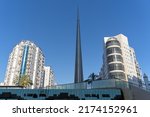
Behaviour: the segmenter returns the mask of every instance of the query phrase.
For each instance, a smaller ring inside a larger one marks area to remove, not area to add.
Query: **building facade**
[[[44,87],[44,88],[54,86],[55,84],[54,72],[53,71],[50,66],[44,66],[44,85],[43,83]]]
[[[104,37],[104,47],[103,62],[103,66],[102,66],[100,74],[103,79],[113,79],[111,78],[120,79],[126,81],[132,81],[139,82],[140,79],[141,81],[141,74],[139,65],[136,58],[135,52],[133,48],[129,46],[128,39],[127,37],[122,34],[119,34],[119,35],[111,37]]]
[[[0,86],[4,86],[4,83],[2,82],[0,82]]]
[[[9,57],[6,73],[5,77],[5,81],[4,81],[6,86],[12,86],[17,85],[18,81],[19,83],[19,78],[23,75],[28,75],[32,82],[33,83],[32,88],[38,88],[42,87],[43,81],[44,67],[45,59],[43,54],[40,48],[38,47],[33,43],[29,41],[22,41],[14,47],[12,52],[11,53]]]
[[[120,89],[86,89],[79,89],[81,90],[75,89],[56,89],[58,90],[52,89],[23,89],[4,89],[4,86],[3,89],[0,89],[0,100],[123,100],[124,98]],[[41,92],[43,93],[40,93]]]
[[[150,90],[150,82],[147,75],[144,73],[143,77],[146,89],[149,90]]]

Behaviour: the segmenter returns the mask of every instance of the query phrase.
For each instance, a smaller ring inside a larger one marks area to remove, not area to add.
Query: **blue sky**
[[[0,81],[1,83],[4,79],[7,63],[9,55],[12,50],[14,46],[22,40],[31,40],[42,49],[46,59],[46,65],[50,65],[53,69],[58,83],[66,83],[73,82],[74,76],[75,50],[76,28],[77,6],[79,6],[80,10],[81,37],[82,43],[83,65],[84,76],[85,80],[92,72],[98,73],[100,69],[102,64],[103,44],[103,37],[108,36],[113,36],[122,33],[128,37],[130,46],[135,49],[136,55],[143,72],[150,76],[150,65],[149,61],[150,59],[150,55],[148,51],[150,50],[150,13],[149,0],[0,0],[0,63]]]

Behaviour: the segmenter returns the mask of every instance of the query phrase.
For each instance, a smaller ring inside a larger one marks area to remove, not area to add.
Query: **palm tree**
[[[20,79],[18,84],[20,85],[18,86],[22,86],[26,88],[32,85],[33,85],[32,80],[31,81],[28,75],[22,75]]]

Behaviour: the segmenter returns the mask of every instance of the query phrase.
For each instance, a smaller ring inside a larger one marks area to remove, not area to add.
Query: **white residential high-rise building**
[[[32,88],[38,88],[42,87],[43,80],[44,68],[44,63],[45,59],[43,54],[40,48],[38,47],[33,43],[29,41],[22,41],[14,47],[12,52],[11,53],[9,57],[6,73],[5,80],[5,85],[16,85],[16,84],[18,81],[17,76],[19,79],[21,75],[28,75],[32,81],[33,83]]]
[[[101,74],[102,78],[106,79],[117,78],[115,79],[120,79],[125,81],[134,80],[138,80],[142,78],[140,70],[135,54],[134,49],[129,46],[128,42],[128,38],[122,34],[119,34],[119,35],[111,37],[104,37],[104,47],[103,62],[103,66],[101,70]]]
[[[54,86],[55,82],[54,83],[55,78],[54,77],[54,73],[50,66],[44,66],[44,86],[45,88],[48,87]]]

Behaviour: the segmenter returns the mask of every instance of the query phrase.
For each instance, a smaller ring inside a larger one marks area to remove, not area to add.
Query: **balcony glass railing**
[[[106,88],[123,88],[127,87],[128,89],[128,83],[117,79],[110,79],[106,80],[102,80],[90,81],[90,80],[86,82],[73,84],[64,84],[51,87],[51,89],[91,89]]]
[[[106,44],[106,47],[113,46],[111,45],[116,45],[120,46],[120,45],[119,41],[115,40],[110,40],[112,41],[108,41]]]

